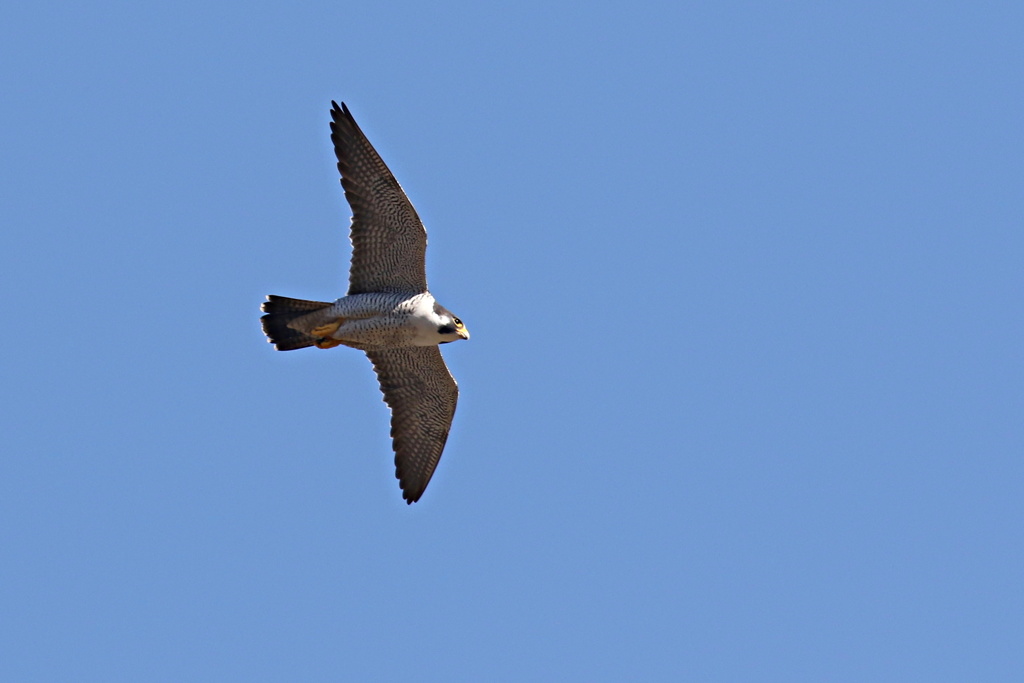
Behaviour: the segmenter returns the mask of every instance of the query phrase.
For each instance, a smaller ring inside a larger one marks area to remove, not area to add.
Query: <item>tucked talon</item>
[[[330,337],[340,328],[345,319],[338,318],[337,320],[315,328],[310,331],[310,335],[318,339],[315,344],[318,348],[324,349],[335,348],[343,343]]]
[[[311,330],[310,335],[317,338],[329,338],[338,330],[343,322],[343,319],[339,318],[338,320],[315,328]]]

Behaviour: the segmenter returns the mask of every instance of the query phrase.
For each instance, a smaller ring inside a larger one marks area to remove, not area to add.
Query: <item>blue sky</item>
[[[1024,425],[1024,229],[1023,10],[1019,3],[921,3],[188,3],[7,3],[0,11],[0,286],[5,297],[0,407],[0,679],[16,681],[1012,680],[1024,676]],[[429,230],[428,275],[435,295],[466,322],[474,337],[445,351],[463,392],[450,442],[423,501],[406,507],[394,480],[386,410],[363,354],[349,349],[276,353],[260,334],[258,305],[266,293],[331,300],[347,287],[347,212],[328,140],[329,100],[345,101],[411,197]]]

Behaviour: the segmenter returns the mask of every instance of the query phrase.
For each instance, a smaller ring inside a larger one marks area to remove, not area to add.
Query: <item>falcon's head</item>
[[[444,339],[438,343],[447,343],[461,339],[468,340],[470,337],[469,332],[461,320],[445,308],[435,302],[434,308],[434,312],[438,320],[437,332]]]

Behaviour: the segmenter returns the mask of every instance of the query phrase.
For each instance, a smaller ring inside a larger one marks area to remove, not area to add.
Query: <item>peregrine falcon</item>
[[[262,305],[262,327],[270,343],[282,351],[314,346],[323,349],[344,345],[364,351],[372,362],[385,400],[391,410],[391,429],[397,477],[408,505],[420,499],[433,474],[446,442],[457,403],[458,388],[443,359],[438,345],[470,337],[462,321],[435,300],[428,290],[425,272],[426,231],[411,202],[354,120],[346,105],[332,102],[331,134],[345,195],[353,212],[350,233],[352,249],[348,294],[332,303],[293,299],[270,294]]]

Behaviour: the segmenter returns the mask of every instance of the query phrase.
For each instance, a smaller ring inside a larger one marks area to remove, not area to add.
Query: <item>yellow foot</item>
[[[310,331],[310,335],[317,338],[328,338],[338,330],[344,321],[343,317],[332,322],[315,328]]]
[[[341,345],[341,342],[331,338],[331,335],[335,333],[340,327],[344,321],[343,317],[329,323],[315,328],[310,331],[310,335],[317,339],[316,346],[322,349],[328,349]]]

